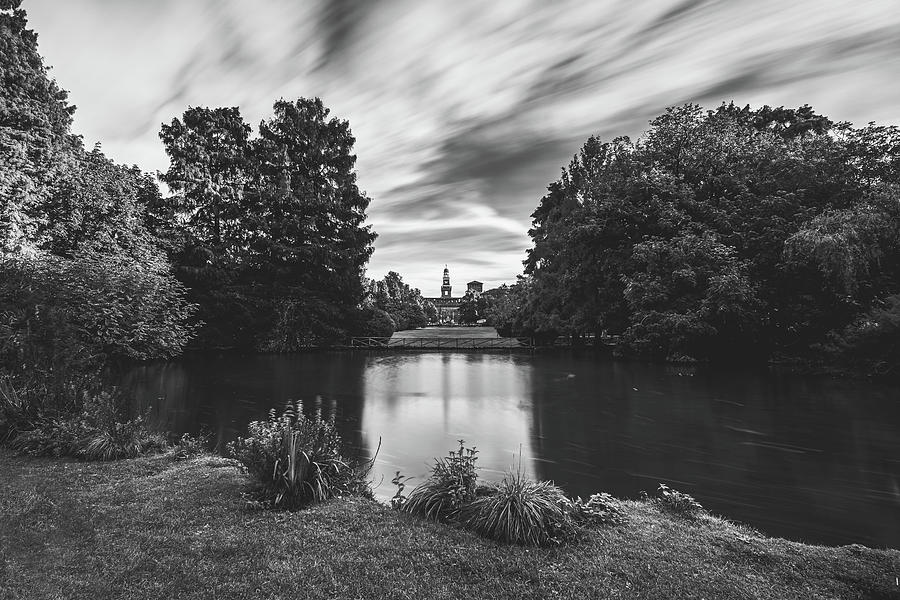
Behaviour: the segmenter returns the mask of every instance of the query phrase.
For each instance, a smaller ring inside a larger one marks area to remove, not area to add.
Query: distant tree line
[[[858,128],[834,122],[805,105],[797,109],[763,107],[757,110],[726,104],[708,112],[695,105],[676,106],[650,122],[650,128],[636,143],[624,136],[607,142],[592,136],[549,188],[534,212],[524,276],[516,285],[497,292],[490,322],[506,330],[546,337],[620,334],[619,352],[645,357],[698,360],[781,358],[820,360],[881,372],[899,369],[900,356],[900,129],[872,124]]]

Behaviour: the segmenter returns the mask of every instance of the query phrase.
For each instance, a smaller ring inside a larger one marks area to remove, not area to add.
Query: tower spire
[[[452,288],[450,283],[450,279],[449,270],[446,264],[443,273],[443,282],[441,288],[441,298],[451,298],[451,294]]]

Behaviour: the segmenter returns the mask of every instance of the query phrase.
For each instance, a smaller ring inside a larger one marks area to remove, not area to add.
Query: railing
[[[451,338],[443,337],[425,338],[353,337],[350,346],[360,348],[385,349],[393,348],[400,349],[498,349],[529,349],[534,347],[533,341],[529,338]]]

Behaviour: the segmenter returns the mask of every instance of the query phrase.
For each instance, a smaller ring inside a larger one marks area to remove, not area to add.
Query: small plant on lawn
[[[624,523],[627,519],[626,514],[619,501],[607,493],[592,494],[586,502],[579,497],[569,503],[568,507],[569,513],[575,522],[581,525],[616,525]]]
[[[174,449],[174,460],[185,460],[202,454],[206,452],[210,446],[211,438],[210,432],[204,429],[198,435],[192,435],[189,433],[184,433],[175,444]]]
[[[687,516],[694,516],[704,511],[703,507],[698,501],[688,494],[671,489],[667,485],[660,483],[657,488],[655,496],[649,497],[644,491],[642,494],[645,500],[649,501],[665,509],[675,513]]]
[[[463,506],[475,500],[477,479],[476,464],[478,450],[474,447],[466,449],[464,440],[459,440],[460,447],[457,451],[450,451],[447,457],[436,459],[428,480],[413,489],[402,506],[403,510],[412,514],[435,520],[446,521],[454,519]]]
[[[545,546],[558,544],[573,536],[576,530],[567,506],[570,502],[559,487],[548,481],[533,481],[519,471],[505,475],[492,494],[479,497],[463,508],[460,519],[465,527],[496,541],[531,546]]]
[[[248,438],[239,438],[228,446],[231,454],[246,468],[254,483],[252,495],[255,499],[271,507],[293,510],[337,496],[356,495],[371,497],[372,493],[367,478],[372,461],[358,467],[345,460],[341,453],[341,439],[332,417],[324,420],[318,407],[311,418],[304,415],[302,402],[288,405],[280,416],[272,409],[267,420],[250,422]]]
[[[114,392],[102,392],[88,398],[85,403],[81,420],[85,434],[76,441],[76,454],[89,460],[111,460],[123,458],[132,458],[146,453],[162,451],[167,447],[165,436],[150,430],[141,414],[130,420],[125,420],[123,409],[124,399]]]
[[[397,491],[390,501],[391,508],[395,510],[401,510],[407,500],[407,496],[403,494],[406,486],[406,482],[411,478],[400,474],[402,473],[398,470],[395,476],[392,480],[392,484],[397,487]]]

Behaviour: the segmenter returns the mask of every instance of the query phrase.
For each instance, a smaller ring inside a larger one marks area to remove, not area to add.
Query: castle
[[[440,297],[430,297],[425,299],[433,303],[437,309],[437,322],[443,324],[455,324],[459,322],[458,313],[462,297],[453,297],[448,266],[444,266]],[[472,281],[467,283],[467,293],[471,292],[476,295],[481,294],[483,290],[483,283],[478,281]]]

